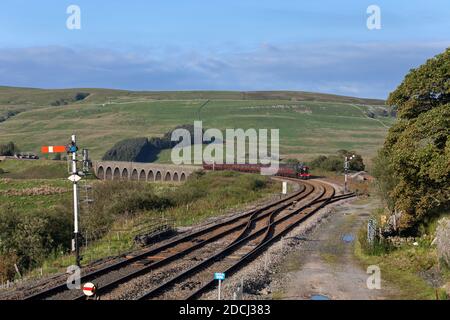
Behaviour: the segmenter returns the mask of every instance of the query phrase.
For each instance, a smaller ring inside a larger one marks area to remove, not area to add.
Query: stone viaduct
[[[202,168],[198,166],[183,166],[164,164],[143,163],[133,162],[107,161],[94,161],[93,166],[97,178],[104,180],[124,180],[147,181],[172,181],[176,182],[181,181],[185,181],[189,175]]]

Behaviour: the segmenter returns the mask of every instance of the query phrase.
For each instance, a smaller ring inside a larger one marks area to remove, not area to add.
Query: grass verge
[[[230,172],[209,172],[196,174],[183,184],[156,184],[137,182],[129,182],[93,181],[94,204],[91,209],[81,209],[80,225],[84,236],[82,252],[83,258],[82,264],[86,265],[97,260],[119,255],[138,248],[134,240],[136,235],[152,231],[153,227],[165,220],[176,226],[189,226],[203,222],[207,219],[240,209],[244,206],[281,191],[281,182],[272,181],[268,177]],[[4,183],[0,184],[0,191],[5,192],[3,198],[8,204],[0,214],[0,238],[13,236],[18,241],[10,242],[1,249],[0,254],[4,257],[17,255],[16,261],[11,261],[12,266],[16,262],[25,261],[23,272],[32,277],[42,274],[46,275],[63,271],[68,266],[74,263],[74,257],[67,251],[72,228],[71,207],[62,205],[70,202],[70,192],[33,196],[21,194],[37,186],[47,185],[51,188],[64,188],[63,180],[22,180],[4,179]],[[28,242],[30,249],[25,248],[19,235],[27,236],[34,232],[31,226],[38,217],[42,225],[38,238]],[[28,253],[37,242],[40,251],[28,257]],[[60,230],[56,230],[58,226],[51,222],[57,218],[63,219]],[[45,225],[54,225],[56,231],[48,235]],[[10,272],[4,274],[14,275],[13,269],[4,267]],[[46,208],[52,213],[46,216]],[[47,245],[51,239],[51,248]]]
[[[396,288],[392,296],[393,299],[424,300],[447,299],[446,291],[441,288],[442,284],[450,281],[450,275],[448,271],[440,268],[437,256],[436,247],[431,245],[429,239],[422,238],[417,241],[417,245],[409,244],[405,244],[399,247],[395,247],[385,244],[378,244],[373,248],[369,248],[367,241],[367,234],[364,226],[360,232],[357,240],[355,244],[355,256],[364,266],[374,265],[378,266],[381,271],[382,285],[391,285]]]

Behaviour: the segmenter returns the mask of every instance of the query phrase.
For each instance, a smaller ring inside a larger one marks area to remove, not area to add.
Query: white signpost
[[[218,300],[221,300],[221,283],[224,279],[225,281],[225,273],[220,273],[216,272],[215,274],[214,272],[214,279],[217,280],[218,280]]]
[[[287,183],[288,182],[284,181],[282,183],[282,194],[285,195],[287,194]]]

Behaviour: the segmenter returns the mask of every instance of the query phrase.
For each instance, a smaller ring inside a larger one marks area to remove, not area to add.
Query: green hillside
[[[38,153],[41,145],[66,144],[71,133],[77,133],[80,145],[90,149],[93,158],[98,159],[117,142],[127,138],[160,136],[180,124],[193,124],[194,120],[201,119],[205,128],[280,128],[281,155],[299,157],[307,160],[318,154],[330,154],[339,149],[354,149],[365,155],[373,155],[376,149],[381,146],[388,128],[396,119],[382,114],[387,112],[381,100],[371,100],[314,93],[296,92],[136,92],[100,89],[76,89],[52,90],[0,87],[0,116],[12,110],[20,111],[0,122],[0,143],[14,141],[22,151]],[[163,162],[169,160],[169,152],[163,152],[158,159]]]

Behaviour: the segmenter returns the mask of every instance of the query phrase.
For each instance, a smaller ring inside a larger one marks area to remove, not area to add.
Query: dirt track
[[[366,272],[367,266],[361,266],[354,256],[354,245],[359,229],[370,213],[371,203],[359,204],[357,200],[355,203],[347,203],[341,206],[315,229],[305,237],[299,248],[289,255],[282,267],[287,271],[285,275],[281,276],[283,285],[279,289],[279,297],[283,299],[310,299],[315,295],[322,295],[330,299],[361,300],[388,299],[392,290],[382,284],[381,290],[368,290],[366,282],[369,276]]]
[[[317,295],[322,295],[329,299],[358,299],[362,300],[387,299],[394,295],[394,290],[382,282],[381,290],[368,290],[366,283],[369,276],[366,272],[367,266],[361,266],[354,256],[354,244],[358,231],[364,223],[371,211],[377,204],[372,199],[350,200],[343,201],[330,208],[325,208],[294,230],[283,240],[275,244],[264,254],[224,283],[224,299],[232,299],[235,294],[238,299],[242,297],[239,290],[241,281],[245,282],[242,299],[309,299]],[[216,299],[216,292],[211,292],[202,299]]]

